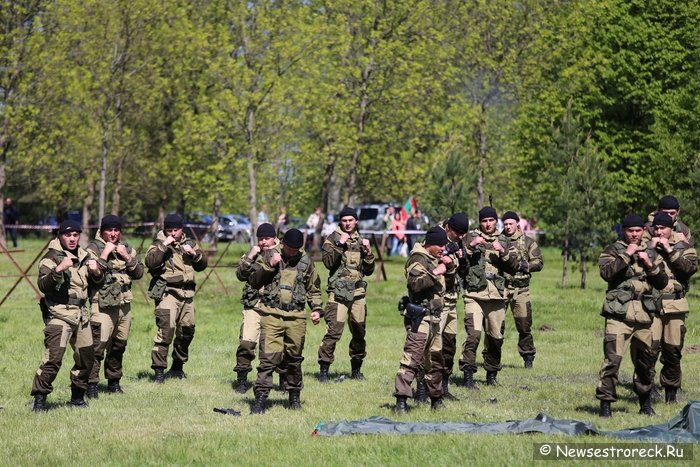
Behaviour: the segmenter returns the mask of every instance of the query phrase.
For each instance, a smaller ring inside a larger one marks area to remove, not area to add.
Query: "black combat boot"
[[[88,399],[97,399],[98,397],[98,384],[96,383],[89,383],[88,385],[86,394]]]
[[[487,371],[486,378],[486,384],[489,385],[497,385],[497,372],[495,371]]]
[[[330,363],[326,362],[319,362],[320,369],[318,378],[319,382],[323,383],[327,383],[329,380],[329,371]]]
[[[41,412],[49,410],[46,404],[47,395],[42,394],[38,394],[34,396],[34,399],[32,409],[35,412]]]
[[[183,367],[184,363],[182,361],[174,359],[171,366],[170,370],[164,375],[167,378],[186,379],[186,375],[184,371],[183,372]]]
[[[248,387],[247,382],[247,372],[243,371],[239,371],[241,372],[237,372],[237,378],[235,384],[235,392],[240,393],[238,394],[243,394],[247,391]]]
[[[665,386],[665,402],[668,404],[675,404],[677,401],[677,388],[668,386]]]
[[[396,405],[394,409],[394,412],[400,414],[404,414],[408,413],[409,409],[407,403],[407,396],[396,396]]]
[[[656,415],[654,411],[652,405],[652,397],[648,394],[643,396],[641,395],[639,396],[640,414],[651,416]]]
[[[113,394],[123,394],[123,391],[120,385],[120,379],[109,379],[107,389],[108,393]]]
[[[164,370],[163,368],[155,368],[154,371],[154,382],[158,384],[163,384],[164,382],[165,377]]]
[[[427,403],[428,401],[427,385],[425,380],[421,380],[417,383],[417,387],[414,396],[414,400],[418,403]]]
[[[352,360],[351,363],[351,374],[350,378],[352,379],[359,380],[364,380],[364,376],[362,372],[360,370],[363,362],[360,360]]]
[[[302,407],[300,401],[300,391],[298,390],[290,390],[289,393],[289,409],[294,410],[300,410]]]
[[[255,395],[255,400],[250,412],[250,414],[264,414],[266,410],[265,405],[267,399],[267,395],[262,392],[257,392]]]
[[[524,362],[524,368],[528,369],[532,369],[533,367],[534,355],[527,355],[523,358]]]
[[[463,387],[470,389],[477,389],[474,382],[473,372],[471,370],[468,370],[464,371],[464,378],[462,384]]]
[[[459,401],[459,398],[458,398],[449,392],[449,378],[447,375],[443,375],[442,384],[443,394],[443,398],[450,401]]]
[[[611,402],[602,400],[600,402],[599,416],[602,417],[608,418],[612,416]]]
[[[445,407],[442,397],[431,397],[431,410],[437,410],[444,409]]]
[[[68,404],[72,407],[79,408],[87,408],[88,406],[87,402],[84,400],[85,392],[87,392],[83,389],[77,388],[71,388],[71,398]]]

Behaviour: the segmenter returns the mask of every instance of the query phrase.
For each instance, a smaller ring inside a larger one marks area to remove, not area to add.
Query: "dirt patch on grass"
[[[539,331],[546,332],[550,332],[555,331],[555,328],[549,325],[544,324],[539,327]]]
[[[693,354],[694,353],[700,353],[700,345],[696,344],[692,344],[694,345],[685,346],[683,349],[683,353]]]

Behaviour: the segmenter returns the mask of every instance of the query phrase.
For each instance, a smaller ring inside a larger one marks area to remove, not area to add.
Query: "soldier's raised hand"
[[[441,256],[440,261],[443,264],[447,266],[448,265],[452,264],[453,262],[452,258],[448,255],[443,255],[445,256]]]
[[[62,272],[68,269],[73,266],[73,262],[72,258],[66,257],[62,258],[64,259],[56,266],[55,271],[58,272]]]
[[[275,252],[270,258],[269,262],[270,266],[274,267],[281,262],[281,255],[277,252]]]
[[[634,243],[631,243],[626,247],[625,252],[630,257],[636,254],[638,250],[638,245]]]
[[[163,242],[164,245],[167,246],[175,242],[175,240],[173,236],[170,235],[166,237],[166,238]]]
[[[638,257],[640,262],[646,269],[650,269],[653,268],[653,264],[650,259],[648,255],[645,251],[639,251],[638,253]]]
[[[315,325],[319,324],[320,320],[320,313],[316,311],[313,311],[310,315],[312,322]]]
[[[370,243],[368,239],[362,239],[362,246],[366,254],[369,254],[371,251]]]
[[[184,244],[182,247],[183,251],[189,255],[194,256],[196,255],[196,253],[194,249],[191,245],[187,244]]]
[[[247,256],[248,256],[248,258],[252,260],[253,259],[260,253],[261,249],[259,246],[255,245],[250,249],[250,250]]]
[[[115,250],[116,246],[114,243],[110,242],[105,242],[105,246],[100,256],[102,259],[107,260],[107,259],[111,253]]]
[[[501,254],[505,252],[505,250],[503,246],[498,240],[496,240],[492,242],[492,246],[494,250]]]
[[[96,260],[92,259],[89,259],[86,263],[87,266],[90,273],[94,276],[96,276],[100,274],[100,269],[98,264]]]
[[[434,271],[432,271],[434,275],[444,275],[447,269],[445,264],[441,262],[437,267],[432,270]]]
[[[340,244],[345,244],[349,238],[349,234],[345,232],[343,232],[340,236],[339,240],[338,240]]]
[[[126,247],[123,244],[119,243],[116,247],[117,254],[120,256],[125,260],[129,260],[130,258],[129,252],[128,252]]]
[[[486,241],[483,237],[479,236],[476,236],[469,244],[469,246],[473,248],[479,245],[487,243],[486,242]]]

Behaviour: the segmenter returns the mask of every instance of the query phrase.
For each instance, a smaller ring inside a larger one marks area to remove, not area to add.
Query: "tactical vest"
[[[498,291],[502,294],[505,288],[505,277],[498,273],[487,273],[486,268],[487,263],[486,256],[486,247],[482,244],[477,246],[473,254],[468,257],[469,267],[466,275],[463,279],[463,288],[469,292],[479,292],[486,289],[488,285],[488,280],[491,280]],[[503,244],[507,244],[507,238],[501,234],[496,239]]]
[[[70,269],[66,269],[63,273],[65,275],[65,279],[58,289],[51,291],[51,293],[46,293],[46,298],[55,303],[67,303],[69,298],[69,293],[72,277]],[[49,249],[44,257],[49,259],[55,263],[57,267],[67,256],[65,252],[52,249]],[[79,263],[78,267],[80,267]]]
[[[271,284],[267,285],[262,292],[261,300],[265,305],[287,311],[299,311],[304,310],[306,299],[306,288],[304,284],[304,279],[310,266],[311,262],[310,258],[304,254],[299,260],[295,267],[291,267],[281,268],[275,276]]]
[[[243,289],[242,296],[240,302],[246,309],[251,309],[257,304],[260,299],[260,294],[258,290],[251,286],[246,282]]]
[[[362,239],[358,235],[356,240],[346,242],[346,248],[337,267],[330,272],[328,283],[328,289],[333,292],[336,300],[347,302],[354,300],[355,290],[359,288],[366,288],[366,283],[360,279],[363,279],[362,266]]]
[[[521,270],[519,270],[513,275],[506,273],[504,274],[507,286],[513,288],[524,288],[529,286],[531,277],[531,273]],[[528,249],[525,235],[521,234],[519,238],[513,243],[517,253],[519,265],[520,264],[529,262]]]
[[[432,288],[417,293],[408,288],[408,297],[410,302],[433,311],[441,310],[444,305],[444,300],[441,291],[444,292],[444,276],[440,276],[440,284]],[[435,259],[430,255],[414,249],[409,258],[415,255],[420,256],[427,259],[428,264],[432,265]],[[418,261],[414,261],[406,267],[406,276],[408,277],[412,270],[419,266],[422,263]],[[427,268],[430,269],[431,265]]]
[[[609,283],[602,309],[601,315],[606,316],[610,316],[622,319],[626,317],[629,304],[634,300],[641,301],[643,309],[651,314],[658,313],[661,309],[661,292],[652,287],[643,280],[647,277],[645,272],[640,276],[635,274],[631,266],[626,269],[624,279],[615,283]],[[612,246],[618,256],[625,252],[626,247],[622,242],[617,242]],[[651,249],[647,248],[646,251],[653,263],[657,253]],[[644,282],[644,290],[640,291],[636,290],[635,283]]]
[[[124,301],[123,292],[127,291],[129,286],[124,286],[115,278],[114,273],[126,273],[126,269],[114,270],[110,263],[104,272],[105,279],[103,286],[99,289],[97,294],[98,304],[99,308],[121,306]],[[101,242],[92,241],[87,248],[94,247],[98,257],[102,254],[105,244]],[[131,251],[127,243],[122,243],[127,249],[127,251]]]

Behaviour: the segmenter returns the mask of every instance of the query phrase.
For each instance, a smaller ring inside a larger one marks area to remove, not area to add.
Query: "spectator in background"
[[[326,238],[335,231],[338,225],[334,220],[334,216],[329,213],[324,222],[322,233],[322,239],[324,242]]]
[[[403,256],[408,256],[408,252],[405,250],[406,236],[403,232],[406,228],[406,225],[401,218],[401,212],[395,212],[391,225],[392,237],[392,247],[390,256],[400,254]]]
[[[323,218],[321,207],[320,206],[315,208],[314,212],[310,214],[306,222],[307,232],[307,239],[306,241],[307,249],[310,249],[313,243],[313,239],[317,228],[319,224]]]
[[[13,243],[13,247],[17,249],[17,229],[8,227],[19,224],[19,213],[11,198],[5,198],[4,204],[3,215],[5,230],[6,238],[8,233]]]
[[[520,211],[515,212],[519,218],[518,223],[520,230],[524,233],[530,230],[532,228],[531,227],[527,219],[522,215]]]
[[[385,231],[388,232],[392,230],[392,225],[394,217],[395,210],[396,209],[392,206],[387,207],[383,218],[384,228]],[[390,236],[388,240],[389,242],[389,252],[388,257],[392,254],[391,247],[394,238]]]
[[[422,216],[422,212],[418,209],[412,210],[412,216],[408,220],[406,224],[406,230],[421,230],[423,221]],[[418,234],[407,234],[407,240],[408,252],[412,251],[413,247],[415,244],[419,236]]]

